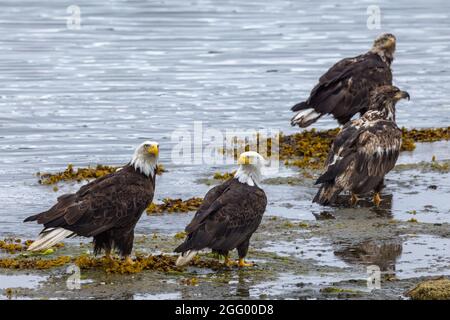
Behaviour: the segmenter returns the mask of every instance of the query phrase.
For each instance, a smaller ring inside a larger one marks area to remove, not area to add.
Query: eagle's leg
[[[214,250],[212,250],[212,253],[215,259],[218,259],[216,260],[220,261],[220,259],[223,255],[224,256],[226,255],[218,251]]]
[[[132,261],[131,255],[133,247],[134,235],[134,229],[124,228],[120,229],[114,229],[114,242],[115,246],[123,258],[125,263],[130,265],[134,264],[133,259]]]
[[[105,251],[105,258],[108,260],[112,260],[111,252],[111,248],[106,248]]]
[[[380,196],[380,193],[381,191],[384,187],[384,180],[383,178],[374,190],[373,203],[378,207],[380,204],[382,200]]]
[[[356,205],[359,199],[356,194],[352,192],[351,195],[350,203],[352,206]]]
[[[239,257],[238,266],[241,267],[249,267],[254,266],[252,265],[254,264],[245,262],[245,259],[244,259],[247,254],[249,246],[249,239],[247,239],[247,240],[238,246],[237,249]]]
[[[373,198],[373,203],[376,204],[374,205],[378,207],[380,204],[382,200],[380,196],[380,193],[379,192],[375,192]]]
[[[111,259],[111,254],[113,243],[112,238],[110,232],[107,231],[94,236],[93,240],[94,246],[94,255],[99,255],[104,249],[106,259]]]

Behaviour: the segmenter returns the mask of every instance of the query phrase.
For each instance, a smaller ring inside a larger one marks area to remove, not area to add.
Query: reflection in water
[[[327,211],[322,211],[324,212],[316,213],[312,213],[316,219],[317,220],[326,220],[335,219],[335,217],[331,212]]]
[[[250,297],[250,287],[247,281],[246,280],[246,276],[245,276],[247,272],[240,270],[238,272],[238,281],[236,291],[236,296],[241,297],[247,298]]]
[[[336,202],[333,206],[336,207],[355,207],[350,204],[351,200],[351,198],[349,194],[342,194],[337,197]],[[392,194],[382,194],[381,196],[382,200],[379,207],[381,209],[388,210],[392,209],[392,204],[393,198]],[[360,197],[356,206],[364,208],[370,208],[375,207],[374,203],[373,203],[371,195],[369,195],[365,197]]]
[[[180,285],[177,299],[210,299],[217,294],[212,295],[212,291],[217,292],[222,292],[220,296],[233,299],[238,298],[249,298],[252,281],[252,270],[245,270],[237,269],[235,270],[223,270],[206,277],[198,277],[198,285],[193,286],[189,285]]]
[[[133,299],[136,300],[171,300],[180,299],[181,296],[179,292],[172,292],[168,293],[164,293],[152,294],[147,293],[141,294],[134,294]]]
[[[394,239],[392,240],[365,241],[353,246],[351,246],[335,251],[334,254],[345,262],[350,264],[375,265],[379,266],[381,271],[387,274],[395,273],[395,267],[397,259],[399,258],[402,252],[402,243],[400,239]]]
[[[351,197],[347,194],[343,194],[338,196],[335,203],[331,206],[337,210],[345,208],[366,208],[370,209],[370,211],[375,213],[379,216],[386,217],[392,217],[393,198],[393,194],[386,194],[382,195],[382,201],[378,207],[373,204],[372,197],[366,197],[362,198],[358,201],[357,205],[351,205],[350,202]],[[318,220],[335,219],[335,215],[331,210],[327,210],[319,213],[313,213],[317,221]]]

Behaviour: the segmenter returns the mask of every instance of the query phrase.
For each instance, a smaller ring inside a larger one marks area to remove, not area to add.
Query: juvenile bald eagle
[[[178,266],[187,264],[200,249],[211,248],[213,252],[225,256],[225,264],[230,265],[234,264],[228,257],[229,251],[237,248],[239,259],[238,265],[242,267],[252,265],[243,261],[247,253],[251,236],[258,228],[266,208],[267,200],[265,193],[260,187],[261,168],[264,162],[264,158],[256,152],[243,152],[238,160],[239,168],[233,178],[213,188],[207,193],[201,206],[190,223],[185,229],[188,234],[186,240],[173,251],[181,253],[176,263]]]
[[[83,186],[75,194],[66,194],[58,197],[56,204],[47,211],[26,218],[24,222],[35,221],[45,226],[37,240],[31,244],[28,250],[35,251],[45,249],[68,237],[75,236],[93,237],[94,247],[94,253],[98,254],[103,248],[108,258],[112,249],[116,249],[128,262],[132,262],[130,255],[133,247],[134,231],[135,226],[144,210],[152,202],[155,186],[155,176],[159,147],[156,142],[146,141],[136,148],[131,162],[116,172],[101,177]]]
[[[345,125],[334,141],[327,159],[325,173],[320,176],[316,182],[321,186],[313,201],[323,205],[327,205],[333,203],[340,192],[349,190],[352,194],[352,204],[356,204],[359,196],[375,190],[373,201],[378,206],[381,200],[379,193],[383,187],[384,177],[395,165],[399,155],[402,139],[402,133],[395,123],[395,106],[400,99],[409,98],[409,93],[401,91],[396,87],[387,85],[374,89],[370,96],[369,109],[360,119],[351,121]]]
[[[319,83],[312,90],[309,97],[306,101],[297,104],[290,109],[294,112],[297,112],[291,120],[291,126],[307,127],[316,121],[325,114],[332,114],[337,121],[341,124],[346,124],[358,111],[361,115],[366,112],[370,93],[373,88],[383,85],[392,85],[392,80],[391,63],[392,63],[396,45],[396,39],[394,35],[390,34],[383,34],[374,41],[372,49],[367,53],[351,58],[347,58],[340,61],[333,66],[319,79]]]

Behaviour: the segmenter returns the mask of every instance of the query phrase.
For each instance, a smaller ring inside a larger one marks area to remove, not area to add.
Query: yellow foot
[[[125,264],[133,265],[134,263],[134,262],[131,257],[127,256],[125,258]]]
[[[253,263],[246,263],[244,259],[245,258],[239,258],[239,264],[238,262],[239,267],[252,267],[253,265]]]
[[[224,264],[229,267],[235,266],[237,263],[234,261],[230,259],[228,258],[230,257],[225,257]]]
[[[379,193],[378,192],[374,194],[373,199],[373,203],[378,207],[380,204],[382,200]]]
[[[356,205],[359,199],[356,194],[352,193],[351,194],[350,204],[353,206]]]

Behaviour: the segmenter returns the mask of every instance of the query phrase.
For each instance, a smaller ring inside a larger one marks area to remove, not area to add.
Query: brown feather
[[[46,228],[61,228],[72,231],[78,235],[87,237],[94,236],[95,249],[96,253],[103,249],[109,249],[113,246],[117,248],[122,255],[130,254],[132,249],[134,228],[146,207],[150,204],[153,199],[155,183],[154,177],[148,177],[137,171],[131,166],[127,165],[120,170],[93,181],[80,188],[78,192],[64,195],[59,197],[57,203],[49,210],[40,214],[27,218],[26,222],[36,220]]]

